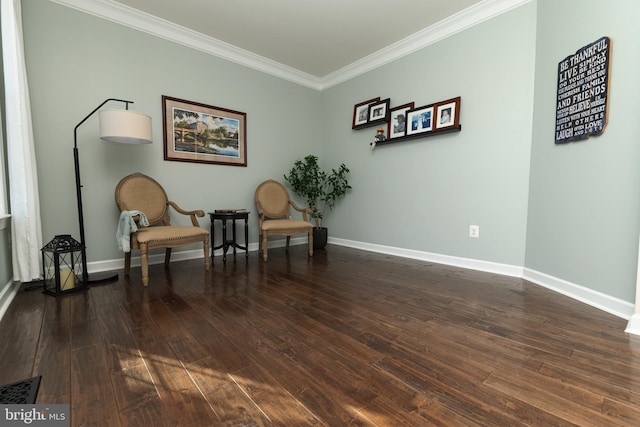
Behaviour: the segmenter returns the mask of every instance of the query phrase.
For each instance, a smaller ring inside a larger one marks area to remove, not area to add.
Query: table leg
[[[213,262],[215,247],[215,227],[214,225],[215,221],[212,217],[211,222],[211,258]]]
[[[222,222],[223,243],[223,262],[226,263],[226,254],[228,247],[227,238],[226,219],[223,219]]]
[[[245,255],[247,259],[248,257],[248,215],[246,216],[244,220],[245,242],[244,240],[245,248]]]
[[[236,238],[236,221],[234,218],[232,221],[233,228],[232,232],[233,240],[233,250],[234,260],[236,256],[237,241]]]

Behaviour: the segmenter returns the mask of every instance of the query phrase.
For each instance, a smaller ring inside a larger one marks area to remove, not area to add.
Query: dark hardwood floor
[[[352,425],[375,426],[570,426],[640,425],[640,338],[623,333],[626,321],[523,280],[333,246],[308,258],[302,245],[287,252],[282,248],[269,250],[269,262],[263,262],[254,251],[246,262],[243,254],[224,263],[217,256],[209,272],[203,272],[201,260],[173,263],[168,271],[161,264],[150,267],[150,287],[141,287],[139,269],[113,283],[57,298],[34,291],[20,291],[0,324],[0,383],[4,384],[37,375],[43,375],[37,403],[70,403],[72,426],[335,426]]]

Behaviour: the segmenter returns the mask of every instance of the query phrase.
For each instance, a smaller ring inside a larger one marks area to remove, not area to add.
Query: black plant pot
[[[319,249],[323,248],[327,245],[328,233],[328,229],[325,227],[313,227],[313,245],[314,249]]]

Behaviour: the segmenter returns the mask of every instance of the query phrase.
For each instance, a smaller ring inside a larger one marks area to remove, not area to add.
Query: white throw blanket
[[[119,219],[116,237],[119,249],[126,253],[130,251],[130,234],[135,232],[138,230],[138,226],[143,227],[150,226],[146,216],[143,212],[135,210],[131,211],[122,211]],[[138,225],[134,219],[135,216],[139,216]]]

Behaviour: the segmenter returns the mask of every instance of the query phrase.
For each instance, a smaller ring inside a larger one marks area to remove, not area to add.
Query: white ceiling
[[[120,3],[172,22],[317,77],[323,77],[479,2],[481,0],[390,0],[384,1],[364,0],[133,0],[116,0]]]
[[[56,2],[160,36],[207,52],[320,90],[362,73],[520,5],[531,0],[256,0],[51,0]]]

